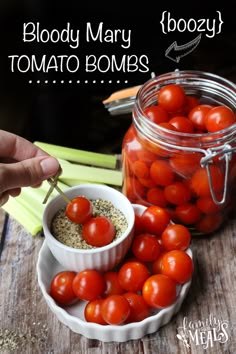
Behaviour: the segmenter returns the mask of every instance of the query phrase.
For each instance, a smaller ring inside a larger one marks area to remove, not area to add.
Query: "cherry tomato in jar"
[[[139,178],[145,178],[149,177],[149,169],[147,165],[144,161],[138,160],[133,163],[132,168],[134,175]]]
[[[161,160],[155,160],[152,164],[150,168],[150,175],[152,179],[157,185],[162,186],[166,186],[170,184],[174,181],[174,174],[171,167],[167,161]]]
[[[154,274],[147,279],[144,284],[142,290],[142,295],[146,303],[150,306],[154,308],[163,308],[171,305],[175,302],[176,298],[176,283],[169,277],[165,275],[161,274]]]
[[[186,250],[189,246],[191,240],[191,236],[190,232],[186,226],[179,224],[173,224],[166,227],[161,236],[162,246],[164,250],[168,251],[176,249],[182,250]]]
[[[191,192],[190,190],[184,183],[180,182],[173,182],[175,183],[169,185],[165,187],[164,192],[165,197],[168,202],[175,205],[179,205],[187,203],[190,200],[191,196]]]
[[[101,312],[102,316],[106,323],[113,325],[119,325],[125,322],[128,317],[130,313],[130,306],[128,300],[122,295],[111,295],[104,299],[101,309]]]
[[[211,195],[209,181],[208,177],[207,170],[206,168],[199,168],[192,176],[190,185],[191,185],[192,190],[197,194],[195,195],[202,197]],[[209,168],[210,173],[214,192],[217,193],[223,190],[224,186],[224,174],[220,168],[218,166],[214,165],[210,165]]]
[[[200,162],[202,155],[203,154],[197,153],[192,153],[194,152],[189,153],[181,152],[181,153],[173,155],[170,159],[170,165],[173,171],[178,174],[184,177],[188,177],[192,175],[200,166]]]
[[[150,308],[141,295],[135,293],[129,292],[124,294],[124,297],[128,300],[130,307],[130,313],[126,321],[126,323],[138,322],[141,321],[146,318],[150,315]]]
[[[167,201],[165,197],[164,191],[162,188],[158,187],[151,187],[147,192],[147,201],[151,204],[156,205],[161,207],[165,207],[167,205]]]
[[[52,297],[55,301],[61,305],[69,305],[78,300],[78,296],[74,293],[72,284],[74,279],[76,275],[76,273],[72,271],[63,271],[58,273],[53,277],[53,278],[50,285],[50,289],[49,292]]]
[[[178,132],[186,133],[190,133],[190,134],[194,133],[194,128],[193,124],[189,119],[184,116],[175,116],[169,120],[169,123],[175,127]]]
[[[158,236],[161,236],[161,234],[170,222],[170,217],[167,211],[163,208],[156,206],[150,206],[144,211],[141,217],[145,232],[148,233]]]
[[[186,104],[184,108],[185,115],[186,114],[188,114],[192,109],[198,105],[199,105],[199,101],[196,97],[192,96],[188,96],[187,94],[186,99]]]
[[[223,106],[218,106],[214,107],[207,113],[206,118],[206,127],[209,133],[210,132],[214,132],[219,131],[226,128],[230,126],[236,122],[236,118],[234,113],[229,107]]]
[[[92,212],[93,212],[91,203],[87,198],[83,197],[77,197],[73,199],[67,204],[66,209],[66,216],[72,221],[79,224],[83,224],[89,220],[92,216]]]
[[[123,191],[124,189],[125,194],[129,200],[134,201],[138,198],[138,199],[144,197],[145,195],[145,187],[134,177],[129,177],[129,176],[124,179]]]
[[[138,180],[142,186],[148,188],[152,188],[156,186],[155,182],[150,178],[149,177],[147,178],[139,178]]]
[[[145,148],[141,145],[140,145],[139,149],[136,149],[137,156],[139,160],[143,161],[149,166],[157,159],[157,155],[151,151]]]
[[[213,106],[209,105],[205,105],[201,104],[203,105],[198,105],[192,109],[189,113],[188,117],[191,122],[192,122],[195,129],[206,131],[206,116]]]
[[[83,300],[90,301],[97,299],[104,291],[105,287],[105,282],[103,277],[98,271],[94,270],[90,270],[88,269],[77,273],[74,279],[72,284],[73,290],[77,297]]]
[[[217,230],[222,224],[224,219],[222,213],[219,212],[214,214],[209,214],[202,217],[195,225],[196,229],[201,233],[205,234],[209,234]]]
[[[216,205],[211,196],[207,196],[209,197],[202,197],[197,199],[196,205],[200,211],[206,214],[213,214],[219,211],[222,207],[221,205]],[[221,199],[219,198],[223,196],[215,196],[218,198],[219,201]]]
[[[87,322],[91,322],[96,323],[102,325],[107,325],[107,323],[102,316],[101,311],[101,309],[104,299],[100,298],[95,300],[94,300],[87,303],[84,310],[84,316]]]
[[[83,226],[82,231],[82,235],[85,241],[89,244],[96,247],[101,247],[106,245],[112,242],[115,236],[116,232],[115,228],[111,220],[103,216],[92,217],[87,223],[86,222]]]
[[[161,107],[157,105],[155,106],[151,106],[145,109],[144,113],[148,118],[148,119],[157,124],[164,122],[168,122],[169,118],[169,116],[166,110]]]
[[[168,122],[162,122],[164,123],[160,123],[159,126],[161,126],[163,128],[174,131],[178,131],[177,130],[174,125],[173,125]],[[163,154],[164,157],[166,154]]]
[[[194,204],[190,203],[188,203],[181,205],[177,206],[175,211],[175,215],[179,221],[180,222],[186,225],[189,225],[194,224],[197,222],[198,222],[202,215],[201,212],[198,207]]]
[[[149,271],[146,265],[141,262],[137,260],[129,260],[131,261],[126,261],[121,267],[119,270],[118,274],[119,280],[121,287],[127,291],[131,292],[135,292],[140,291],[142,287],[144,282],[149,276]]]
[[[193,271],[193,262],[191,258],[188,254],[181,250],[173,250],[168,252],[163,256],[162,263],[162,274],[164,274],[169,277],[177,283],[182,284],[188,281],[192,277]]]
[[[177,112],[183,108],[186,103],[186,95],[184,90],[181,86],[173,84],[171,84],[162,87],[157,94],[157,99],[159,106],[163,107],[167,112],[173,113]]]
[[[155,236],[145,233],[147,234],[140,234],[134,238],[134,239],[131,246],[132,251],[135,257],[142,262],[152,262],[156,259],[157,259],[161,252],[161,246],[157,238]]]

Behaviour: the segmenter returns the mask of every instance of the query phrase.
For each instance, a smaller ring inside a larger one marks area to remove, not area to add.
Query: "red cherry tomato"
[[[176,299],[176,283],[172,279],[165,275],[161,274],[156,274],[151,276],[145,281],[145,282],[143,286],[142,293],[142,295],[146,303],[150,306],[156,308],[163,308],[172,305]]]
[[[111,220],[103,216],[99,216],[97,217],[92,218],[83,226],[82,231],[82,235],[85,241],[89,244],[93,246],[98,247],[104,246],[112,242],[116,233],[115,228]]]
[[[147,192],[147,201],[151,204],[156,205],[161,207],[165,207],[167,203],[163,189],[162,189],[158,187],[152,187],[154,188],[150,188]]]
[[[138,180],[141,184],[143,186],[147,188],[151,188],[155,187],[156,184],[155,183],[151,178],[139,178]]]
[[[196,97],[192,96],[186,96],[186,104],[184,108],[185,114],[188,114],[192,109],[198,105],[199,105],[199,101]]]
[[[136,150],[137,155],[139,160],[143,161],[149,166],[155,161],[157,157],[156,154],[152,152],[140,145],[139,149]],[[145,144],[145,141],[144,142]]]
[[[133,124],[131,124],[131,125],[125,134],[123,140],[122,145],[124,145],[121,147],[124,147],[125,143],[126,144],[133,141],[135,139],[136,131],[135,133],[135,128]]]
[[[149,271],[147,267],[141,262],[136,260],[132,260],[124,263],[119,270],[118,274],[119,280],[121,287],[127,291],[131,292],[135,292],[140,291],[144,282],[148,277],[149,275]]]
[[[128,301],[124,296],[120,295],[111,295],[105,299],[104,300],[101,309],[101,313],[103,318],[106,322],[107,323],[113,325],[118,325],[124,323],[128,317],[130,313],[130,306]]]
[[[152,274],[160,274],[162,271],[162,261],[163,257],[166,252],[164,251],[162,251],[159,256],[155,261],[151,263],[151,270]]]
[[[208,176],[206,168],[199,168],[193,175],[191,179],[191,184],[190,182],[191,187],[196,194],[196,195],[201,197],[204,196],[209,196],[211,195],[209,183]],[[211,176],[213,189],[215,193],[217,193],[223,190],[224,182],[224,174],[221,169],[217,166],[215,165],[211,165],[210,168],[210,174]]]
[[[144,113],[149,119],[150,120],[157,124],[164,122],[167,122],[169,119],[168,112],[167,114],[166,110],[161,107],[157,105],[158,106],[151,106],[145,109]]]
[[[160,236],[166,227],[170,222],[170,218],[168,212],[163,208],[156,206],[149,206],[143,213],[141,217],[143,224],[145,233],[149,233],[158,236]]]
[[[109,271],[105,273],[104,272],[103,278],[104,276],[105,284],[105,289],[103,295],[105,297],[115,294],[122,294],[124,293],[124,289],[121,286],[119,281],[118,272],[113,271]]]
[[[214,107],[207,113],[206,118],[206,127],[209,132],[215,132],[226,128],[230,126],[236,122],[236,118],[234,113],[229,107],[223,106],[216,106],[218,107]]]
[[[153,162],[150,168],[150,175],[152,179],[157,185],[162,186],[166,186],[170,184],[174,181],[174,174],[171,167],[167,161],[161,160],[157,160]]]
[[[183,251],[179,250],[173,250],[166,253],[165,254],[162,259],[162,274],[166,275],[172,279],[178,284],[182,284],[188,281],[191,277],[193,273],[193,262],[191,258],[188,254]]]
[[[188,116],[190,121],[192,122],[195,128],[196,129],[205,131],[206,129],[206,121],[205,121],[207,113],[210,111],[213,106],[209,105],[198,105],[195,107],[190,111]]]
[[[94,270],[85,270],[78,273],[77,274],[74,279],[73,282],[72,287],[73,285],[73,290],[77,297],[83,300],[91,301],[97,299],[103,292],[105,287],[105,283],[104,279],[100,273],[98,271]]]
[[[140,234],[134,238],[131,248],[133,253],[136,258],[142,262],[152,262],[156,259],[157,259],[161,252],[161,246],[158,240],[155,236],[148,234]]]
[[[92,205],[90,201],[86,198],[82,197],[77,197],[69,201],[71,202],[67,204],[66,209],[66,216],[72,221],[79,224],[83,224],[89,220],[92,216]]]
[[[185,177],[187,177],[194,173],[200,166],[200,160],[202,156],[200,153],[182,153],[178,154],[177,154],[170,158],[170,167],[171,165],[173,171]]]
[[[171,84],[162,87],[157,94],[157,99],[159,106],[163,107],[167,112],[171,112],[172,113],[177,112],[183,108],[186,103],[186,96],[185,92],[181,86],[173,84]]]
[[[84,311],[84,316],[87,322],[91,322],[96,323],[102,325],[106,325],[107,323],[103,318],[101,313],[101,309],[104,299],[100,298],[89,302],[86,304]]]
[[[176,207],[176,215],[179,221],[180,222],[187,225],[190,225],[195,223],[198,222],[201,217],[201,212],[196,205],[191,203],[187,203],[187,204],[180,205]]]
[[[169,120],[169,123],[175,127],[177,131],[185,133],[194,133],[194,128],[193,124],[189,119],[184,116],[176,116]]]
[[[215,203],[212,198],[211,196],[207,197],[202,197],[198,199],[196,204],[198,208],[202,212],[206,214],[213,214],[220,210],[221,208],[221,206],[216,204]]]
[[[135,217],[134,230],[134,235],[137,235],[143,232],[143,227],[141,217],[142,216],[135,213]]]
[[[189,188],[181,182],[174,182],[174,183],[169,185],[165,187],[164,192],[165,197],[168,202],[177,205],[179,205],[187,203],[190,199],[191,197],[191,193]]]
[[[129,200],[134,201],[138,198],[141,198],[145,196],[145,187],[134,177],[129,177],[129,176],[124,179],[124,184],[123,189],[124,193],[127,197]]]
[[[126,293],[125,292],[124,297],[128,300],[130,307],[130,313],[126,321],[126,323],[138,322],[141,321],[146,318],[150,315],[150,308],[147,304],[142,296],[138,294],[130,292]]]
[[[76,295],[73,290],[72,284],[74,279],[76,275],[76,273],[72,271],[64,271],[57,273],[53,278],[50,285],[50,289],[49,292],[50,294],[56,302],[62,305],[68,305],[73,303],[77,299],[78,299]]]
[[[142,161],[138,160],[134,162],[132,166],[133,172],[134,173],[136,177],[141,178],[147,178],[149,175],[149,169],[147,165],[144,161]]]
[[[161,123],[158,125],[166,129],[174,131],[176,131],[178,130],[174,127],[176,126],[174,126],[168,122],[165,122]],[[163,156],[165,156],[164,154]]]
[[[162,247],[167,251],[177,249],[185,251],[189,246],[191,239],[191,235],[189,231],[184,225],[178,224],[174,224],[167,226],[165,230],[163,232],[161,237],[162,243]]]
[[[213,232],[219,228],[222,224],[224,220],[223,216],[219,211],[218,213],[206,215],[201,218],[196,224],[195,226],[197,230],[201,233],[205,234],[209,234]]]

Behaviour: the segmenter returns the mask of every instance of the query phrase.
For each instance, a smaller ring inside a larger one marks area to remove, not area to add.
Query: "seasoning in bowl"
[[[109,231],[114,227],[114,234],[112,238],[111,242],[115,240],[121,236],[128,227],[128,223],[126,218],[124,214],[109,201],[100,198],[90,201],[92,205],[92,214],[91,219],[84,224],[75,223],[68,218],[66,214],[66,208],[60,209],[55,215],[52,221],[51,227],[51,231],[54,237],[60,242],[65,245],[73,248],[84,249],[91,249],[97,247],[102,246],[102,237],[106,237],[104,232],[100,233],[100,237],[96,237],[99,239],[99,242],[86,242],[83,233],[83,229],[85,230],[89,223],[94,220],[95,221],[99,219],[97,218],[104,217],[107,219],[107,223],[110,223],[109,227]]]

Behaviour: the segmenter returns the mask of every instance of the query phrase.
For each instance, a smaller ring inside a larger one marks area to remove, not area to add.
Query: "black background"
[[[21,135],[33,141],[38,140],[90,150],[119,152],[123,135],[131,123],[131,115],[124,117],[111,117],[102,104],[102,100],[116,90],[144,83],[150,78],[151,72],[155,72],[156,75],[175,70],[201,70],[215,73],[234,81],[236,80],[236,36],[233,5],[226,2],[207,4],[202,3],[178,2],[175,6],[167,2],[146,2],[132,3],[127,1],[123,4],[119,2],[72,2],[29,1],[9,1],[3,0],[0,5],[0,41],[1,45],[0,60],[0,128],[8,130]],[[149,72],[144,74],[139,72],[132,73],[108,72],[104,74],[100,73],[86,73],[84,69],[74,74],[52,72],[48,74],[40,73],[12,73],[10,69],[10,62],[8,55],[34,54],[40,57],[44,54],[74,54],[81,58],[90,53],[98,56],[103,54],[110,55],[114,54],[118,57],[124,54],[148,55],[149,61]],[[54,28],[63,29],[69,21],[73,29],[84,29],[87,22],[91,22],[95,26],[103,21],[105,29],[131,29],[131,47],[127,49],[122,49],[119,44],[84,43],[82,34],[79,49],[70,49],[68,44],[56,44],[22,43],[23,22],[40,22],[40,26],[49,30]],[[203,32],[201,42],[194,51],[182,58],[178,64],[165,57],[165,51],[174,40],[181,45],[194,39],[199,33],[176,32],[167,34],[163,34],[160,23],[163,11],[169,11],[171,16],[177,20],[181,18],[197,20],[201,18],[212,19],[217,17],[216,11],[220,11],[223,19],[222,31],[213,38],[208,38]],[[75,84],[76,79],[89,80],[88,84]],[[52,84],[52,79],[65,80],[65,84]],[[49,80],[48,84],[37,84],[36,80]],[[104,80],[104,84],[91,82],[95,79],[99,81]],[[72,84],[67,83],[69,79],[73,80]],[[107,83],[112,79],[112,84]],[[117,84],[117,79],[122,82]],[[128,79],[128,84],[123,83]],[[34,81],[30,85],[29,80]]]

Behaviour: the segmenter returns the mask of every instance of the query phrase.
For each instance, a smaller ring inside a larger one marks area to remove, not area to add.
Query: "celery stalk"
[[[101,168],[96,167],[84,166],[76,164],[69,164],[61,162],[61,166],[63,171],[61,177],[60,175],[60,180],[65,183],[69,185],[71,180],[76,181],[74,180],[79,180],[95,183],[101,183],[119,186],[123,185],[122,184],[122,172],[117,170],[112,170]]]
[[[99,184],[103,184],[105,183],[93,182],[90,181],[90,183],[88,180],[72,179],[63,179],[63,176],[62,178],[63,182],[67,182],[65,183],[70,187],[77,186],[81,184],[85,184],[94,183]]]
[[[71,148],[40,142],[37,141],[33,143],[40,148],[56,158],[84,164],[114,169],[116,168],[117,159],[115,155],[109,154],[99,153],[87,151]]]
[[[37,217],[29,210],[24,206],[15,198],[10,198],[6,204],[1,207],[8,213],[18,222],[31,234],[35,237],[42,229],[42,220]]]
[[[20,195],[16,198],[17,202],[26,208],[30,212],[40,220],[42,221],[43,214],[45,207],[42,203],[41,195],[40,194],[32,196],[32,195],[30,192],[29,188],[25,189],[23,189]]]
[[[42,202],[44,198],[46,193],[50,187],[47,181],[44,181],[40,187],[36,188],[26,187],[22,188],[21,194],[15,198],[10,198],[6,204],[2,208],[17,221],[30,233],[34,236],[42,230],[42,222],[43,214],[45,206]],[[63,190],[67,189],[69,187],[62,182],[58,182],[59,187]],[[55,189],[49,198],[51,199],[56,196],[58,193]]]

